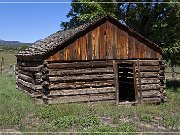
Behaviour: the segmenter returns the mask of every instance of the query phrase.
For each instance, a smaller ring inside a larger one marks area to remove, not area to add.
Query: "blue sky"
[[[32,4],[23,3],[19,4],[15,3],[0,3],[0,39],[11,41],[11,40],[15,41],[26,42],[34,42],[37,40],[42,39],[55,32],[59,30],[60,30],[60,22],[62,21],[66,21],[69,19],[65,17],[70,9],[70,3],[41,3],[30,3]],[[39,2],[45,2],[48,0],[41,0],[35,1],[37,0],[29,0],[29,2],[34,2],[32,1]],[[0,0],[0,2],[15,2],[15,0],[10,0],[6,1]],[[23,0],[18,0],[19,3]],[[53,2],[55,2],[58,0],[53,0]],[[65,0],[67,1],[65,2],[69,1],[71,0]],[[26,1],[24,0],[24,2],[28,2]]]

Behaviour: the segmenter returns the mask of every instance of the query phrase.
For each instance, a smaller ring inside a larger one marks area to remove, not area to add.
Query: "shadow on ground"
[[[166,83],[167,88],[174,89],[176,89],[176,91],[179,87],[180,89],[180,79],[168,79],[167,78]]]

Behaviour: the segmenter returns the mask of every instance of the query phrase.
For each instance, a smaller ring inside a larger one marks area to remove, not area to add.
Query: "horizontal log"
[[[19,89],[24,92],[28,95],[33,98],[38,98],[43,96],[44,95],[42,91],[35,92],[35,91],[19,83],[17,83],[18,89]]]
[[[160,84],[160,80],[157,78],[141,78],[141,84]],[[137,84],[139,84],[138,78],[137,80]]]
[[[34,78],[27,76],[23,74],[20,74],[19,72],[18,77],[18,78],[27,82],[29,82],[35,84]]]
[[[156,97],[160,97],[161,95],[160,91],[158,90],[150,90],[148,91],[142,91],[142,97],[145,98]],[[138,92],[138,96],[140,97],[140,92]]]
[[[76,95],[90,94],[103,93],[110,93],[115,92],[115,87],[106,87],[104,88],[93,88],[77,89],[61,90],[51,90],[49,94],[47,95],[50,96],[61,96]]]
[[[161,99],[157,97],[153,98],[145,98],[141,99],[144,101],[142,102],[146,104],[153,103],[160,103],[161,101]]]
[[[160,90],[160,85],[158,84],[149,84],[145,85],[141,85],[141,89],[142,91],[153,90]],[[137,85],[138,91],[139,89],[139,85]]]
[[[17,88],[25,91],[29,93],[33,93],[34,91],[34,90],[30,88],[25,86],[19,82],[16,82],[16,85],[19,87]]]
[[[110,93],[106,94],[94,94],[84,95],[68,96],[56,96],[52,98],[50,96],[48,99],[44,99],[47,100],[48,104],[52,104],[65,103],[81,102],[90,102],[101,101],[114,100],[115,98],[115,94],[113,93]]]
[[[110,80],[114,79],[114,74],[106,74],[104,75],[87,75],[75,76],[71,76],[57,77],[49,77],[49,81],[54,82],[58,81],[59,82],[66,82],[81,81],[88,81],[92,80],[90,81],[106,80]]]
[[[58,76],[73,75],[88,74],[97,74],[108,73],[112,73],[112,74],[114,73],[112,68],[91,68],[87,69],[80,69],[66,70],[49,70],[49,74],[47,75],[52,76]]]
[[[33,72],[27,72],[22,70],[18,70],[16,71],[20,74],[23,74],[32,78],[33,78]]]
[[[38,72],[42,70],[43,66],[41,65],[37,67],[23,67],[18,65],[18,69],[25,71],[36,72]]]
[[[158,72],[140,72],[141,79],[142,78],[149,78],[158,77],[158,75],[159,77]],[[138,74],[135,76],[138,77]]]
[[[114,86],[114,80],[110,80],[106,81],[99,81],[85,82],[81,82],[65,83],[57,83],[59,84],[50,83],[49,89],[51,90],[52,88],[52,90],[55,89],[73,89],[86,88],[90,88],[90,87],[94,88],[101,87],[105,87]]]
[[[141,61],[139,62],[140,66],[159,66],[160,65],[158,61]]]
[[[112,66],[113,62],[112,64],[112,61],[106,61],[108,62],[104,61],[93,61],[89,62],[80,62],[64,63],[53,63],[47,64],[47,67],[51,69],[65,69],[72,68],[70,69],[77,68],[91,68],[95,67],[93,68],[103,67]]]
[[[37,91],[42,90],[42,86],[41,85],[37,85],[24,81],[20,79],[19,79],[16,81],[24,86],[29,88],[35,91]]]
[[[160,69],[160,67],[158,66],[140,66],[140,71],[143,72],[158,72]]]
[[[42,65],[42,62],[37,62],[33,61],[35,62],[25,61],[18,61],[17,63],[19,66],[32,67],[32,66],[35,67]]]

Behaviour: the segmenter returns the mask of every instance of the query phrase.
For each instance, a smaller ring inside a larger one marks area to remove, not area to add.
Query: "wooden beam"
[[[114,86],[114,81],[112,80],[109,80],[105,81],[95,81],[85,82],[81,82],[65,83],[52,83],[51,81],[49,88],[50,90],[53,89],[51,90],[56,89],[75,89],[84,88],[88,88],[93,87],[91,88],[103,87],[107,87]]]
[[[113,73],[113,69],[111,67],[109,68],[95,68],[83,69],[79,69],[73,70],[75,69],[69,70],[64,69],[66,70],[59,70],[49,69],[49,71],[48,75],[51,76],[60,76],[73,75],[88,74],[101,74],[105,73],[110,74],[108,73]]]
[[[89,94],[93,94],[100,93],[98,94],[103,93],[113,93],[115,92],[115,88],[113,87],[107,87],[103,88],[92,88],[76,89],[60,90],[50,90],[50,94],[49,92],[48,96],[61,96],[76,95],[80,95]]]
[[[106,94],[95,94],[83,95],[67,96],[61,96],[47,97],[49,98],[44,100],[47,100],[48,104],[52,104],[65,103],[80,102],[90,102],[99,101],[114,100],[115,98],[115,94],[113,93],[110,93]]]
[[[112,74],[107,74],[103,75],[87,75],[75,76],[71,76],[57,77],[49,77],[49,81],[54,82],[66,82],[81,81],[88,81],[92,80],[90,81],[106,80],[110,80],[114,79],[114,75]]]

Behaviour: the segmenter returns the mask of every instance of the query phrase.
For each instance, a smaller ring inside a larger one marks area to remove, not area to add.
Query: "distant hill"
[[[31,45],[34,43],[24,43],[17,41],[7,41],[0,39],[0,45],[3,46],[16,47],[24,45]]]

